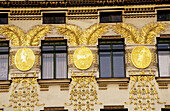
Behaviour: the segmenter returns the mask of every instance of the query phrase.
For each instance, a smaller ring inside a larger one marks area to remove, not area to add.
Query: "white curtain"
[[[8,54],[3,54],[5,55],[0,55],[0,80],[7,80],[8,74]]]
[[[67,59],[67,54],[65,53],[59,53],[57,54],[56,55],[56,78],[67,78],[67,60],[66,57]]]
[[[170,52],[168,51],[160,51],[158,52],[159,62],[159,69],[160,75],[161,77],[165,77],[170,76]]]
[[[43,54],[43,70],[42,68],[43,72],[43,79],[53,79],[54,75],[53,77],[54,69],[54,65],[53,60],[54,62],[53,58],[54,60],[53,54]]]

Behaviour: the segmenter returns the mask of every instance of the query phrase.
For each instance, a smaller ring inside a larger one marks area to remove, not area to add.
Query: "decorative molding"
[[[41,14],[40,10],[10,10],[10,15],[41,15]]]
[[[102,39],[120,39],[122,37],[119,35],[114,35],[112,36],[102,36],[101,40]]]
[[[41,20],[42,17],[38,17],[32,16],[33,17],[29,16],[30,17],[26,16],[28,17],[9,17],[11,21],[12,20]]]
[[[85,19],[98,19],[98,16],[68,16],[68,18],[67,16],[68,20],[72,20]]]
[[[170,34],[160,34],[160,38],[170,38]]]
[[[64,37],[45,37],[44,41],[45,40],[49,41],[58,40],[64,40]]]
[[[168,84],[170,84],[170,77],[156,77],[156,81],[158,84],[159,89],[168,89]]]
[[[71,9],[73,10],[68,10],[68,15],[77,15],[82,14],[80,15],[85,14],[98,14],[98,13],[97,9],[81,9],[75,10],[77,9]]]
[[[119,86],[119,90],[126,89],[128,89],[129,79],[130,78],[97,78],[97,82],[99,86],[99,90],[107,90],[107,85],[110,84],[118,84]]]
[[[68,91],[69,89],[69,85],[71,81],[71,79],[53,79],[49,80],[51,79],[47,80],[46,79],[42,80],[44,79],[39,79],[38,82],[40,86],[40,91],[49,91],[49,86],[61,85],[60,86],[60,90],[63,91]]]
[[[8,80],[4,80],[2,81],[1,79],[0,84],[0,92],[9,92],[9,89],[12,81]]]
[[[155,14],[127,14],[129,15],[124,15],[124,18],[155,18]]]
[[[124,14],[125,13],[146,13],[155,12],[155,8],[153,7],[139,7],[141,8],[137,7],[132,7],[134,8],[125,8]]]

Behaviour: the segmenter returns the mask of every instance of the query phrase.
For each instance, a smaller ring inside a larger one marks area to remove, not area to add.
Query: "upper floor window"
[[[170,10],[158,10],[157,13],[157,21],[170,21]]]
[[[170,39],[164,39],[158,38],[157,41],[157,46],[158,56],[159,70],[160,77],[165,77],[170,76]]]
[[[69,110],[65,110],[64,107],[45,107],[44,110],[40,110],[43,111],[67,111]]]
[[[52,42],[42,41],[42,79],[50,79],[63,78],[67,78],[67,47],[66,42],[64,39],[63,41],[59,41],[59,42],[56,41]]]
[[[0,80],[7,80],[8,78],[8,63],[9,53],[9,49],[8,42],[0,42]]]
[[[122,12],[100,12],[100,23],[109,23],[122,22]]]
[[[125,62],[124,57],[125,53],[124,46],[124,39],[120,39],[122,40],[110,40],[112,41],[99,40],[99,54],[100,62],[99,60],[100,64],[100,77],[125,77]]]
[[[125,109],[123,105],[116,105],[114,106],[104,106],[104,109],[100,109],[100,111],[128,111],[128,109],[126,107]]]
[[[8,13],[0,13],[0,24],[8,24]]]
[[[65,13],[43,13],[43,24],[65,24],[66,20],[65,19]]]

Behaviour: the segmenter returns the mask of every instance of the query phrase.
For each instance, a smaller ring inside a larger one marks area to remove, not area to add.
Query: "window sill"
[[[156,80],[158,84],[160,90],[161,89],[168,89],[168,84],[170,84],[170,77],[156,77]]]
[[[71,79],[39,79],[38,82],[40,86],[40,91],[48,91],[49,90],[49,86],[60,85],[60,90],[63,91],[69,90],[69,85],[71,81]]]
[[[9,89],[12,82],[11,80],[0,80],[0,92],[9,92]]]
[[[97,78],[97,82],[99,85],[99,90],[107,90],[107,85],[110,84],[118,84],[119,86],[119,90],[123,90],[124,88],[124,90],[128,89],[128,84],[130,80],[130,78]]]

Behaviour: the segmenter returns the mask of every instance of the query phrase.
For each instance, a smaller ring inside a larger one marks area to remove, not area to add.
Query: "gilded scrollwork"
[[[36,106],[40,106],[45,104],[40,104],[38,103],[39,99],[38,100],[37,84],[38,86],[37,80],[38,78],[36,76],[36,71],[31,78],[27,76],[31,74],[22,74],[19,76],[16,74],[15,73],[13,78],[12,76],[12,91],[10,97],[10,101],[9,99],[10,104],[8,105],[2,105],[5,107],[13,107],[14,109],[14,111],[27,111],[25,110],[29,111],[31,111],[29,110],[34,111],[34,107]]]
[[[127,42],[127,43],[132,44],[153,44],[155,40],[156,35],[166,30],[166,27],[169,25],[162,23],[152,23],[148,24],[141,29],[141,31],[136,28],[136,27],[131,24],[125,24],[121,23],[123,24],[117,24],[112,26],[113,30],[114,31],[118,34],[121,34],[123,38],[126,38]]]
[[[129,103],[125,102],[125,104],[131,105],[130,104],[134,103],[134,110],[136,110],[140,111],[145,110],[147,109],[148,111],[153,110],[155,110],[155,105],[156,103],[161,104],[165,104],[165,102],[160,102],[159,99],[157,90],[155,86],[156,82],[155,84],[155,77],[154,73],[150,72],[152,71],[150,70],[149,74],[146,74],[144,71],[138,72],[140,74],[138,75],[134,72],[131,71],[130,80],[131,80],[130,85],[130,93],[129,91],[130,96],[130,98],[129,96],[130,101]]]
[[[51,29],[51,26],[47,25],[46,26],[40,25],[35,26],[27,32],[26,32],[20,28],[16,26],[12,25],[10,26],[1,26],[0,29],[0,33],[9,40],[11,40],[11,44],[14,46],[38,46],[40,44],[40,40],[45,36],[46,36],[47,33],[50,33]]]
[[[74,107],[74,111],[94,111],[94,105],[96,104],[100,104],[102,103],[98,103],[97,100],[98,100],[96,86],[96,79],[94,75],[94,70],[92,73],[86,76],[83,74],[80,76],[79,76],[73,72],[72,73],[72,79],[70,95],[70,103],[65,103],[65,105],[73,105]]]
[[[68,43],[71,45],[75,46],[76,45],[95,45],[97,42],[99,37],[100,38],[102,37],[100,36],[107,32],[108,28],[108,25],[104,24],[95,24],[86,29],[87,30],[83,32],[81,28],[78,26],[70,24],[68,24],[61,26],[57,26],[56,29],[58,34],[63,35],[68,39]]]

